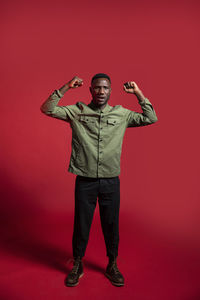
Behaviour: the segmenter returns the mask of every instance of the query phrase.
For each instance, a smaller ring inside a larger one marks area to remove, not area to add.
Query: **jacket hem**
[[[115,173],[111,174],[105,174],[104,176],[100,176],[96,175],[96,177],[94,174],[90,174],[79,171],[77,171],[73,170],[70,166],[68,169],[68,172],[73,173],[73,174],[85,177],[94,178],[109,178],[116,177],[120,175],[120,172]]]

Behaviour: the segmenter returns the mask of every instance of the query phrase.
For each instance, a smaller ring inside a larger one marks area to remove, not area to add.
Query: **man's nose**
[[[102,86],[100,89],[100,94],[104,94],[104,88]]]

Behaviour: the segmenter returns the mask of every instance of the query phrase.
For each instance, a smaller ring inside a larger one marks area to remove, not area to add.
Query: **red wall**
[[[199,112],[200,108],[199,91],[199,7],[199,1],[84,1],[12,1],[1,3],[1,119],[1,145],[0,149],[3,217],[24,217],[43,214],[59,214],[67,212],[73,213],[73,193],[74,175],[67,173],[70,152],[71,132],[67,123],[47,117],[40,112],[40,106],[53,90],[59,88],[76,74],[84,79],[84,87],[69,91],[59,103],[63,105],[72,104],[79,100],[88,103],[91,99],[89,91],[90,79],[95,73],[102,72],[111,75],[113,92],[110,101],[111,105],[120,104],[136,111],[141,111],[135,96],[127,94],[123,91],[123,82],[134,80],[152,103],[158,116],[158,123],[145,127],[127,129],[122,152],[121,193],[121,220],[143,229],[151,235],[156,235],[192,246],[199,247],[199,169]]]

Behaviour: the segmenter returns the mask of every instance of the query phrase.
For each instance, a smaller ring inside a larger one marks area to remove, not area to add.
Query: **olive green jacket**
[[[63,96],[59,90],[55,90],[41,106],[41,111],[49,116],[63,120],[69,123],[72,129],[72,149],[70,162],[68,170],[70,172],[82,176],[95,178],[102,177],[114,177],[120,175],[120,161],[122,145],[124,134],[127,127],[135,127],[149,125],[157,121],[157,116],[150,102],[146,97],[143,102],[139,102],[143,111],[143,113],[134,112],[119,105],[113,107],[108,104],[102,111],[94,105],[93,102],[87,105],[82,102],[78,102],[74,105],[62,106],[57,105],[59,101]]]

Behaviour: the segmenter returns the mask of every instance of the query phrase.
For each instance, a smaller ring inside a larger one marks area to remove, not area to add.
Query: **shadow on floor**
[[[0,242],[1,251],[36,263],[44,265],[50,268],[58,270],[65,273],[68,271],[67,262],[71,255],[70,251],[67,251],[61,247],[57,246],[56,242],[54,242],[54,237],[49,238],[52,232],[48,232],[48,224],[44,222],[51,222],[51,219],[45,220],[45,216],[42,222],[45,224],[46,234],[42,227],[41,218],[42,212],[41,209],[38,205],[35,197],[32,191],[22,189],[20,186],[16,185],[14,181],[4,171],[4,174],[0,174],[0,178],[1,184],[0,188],[1,200],[1,206],[0,233],[1,237]],[[59,223],[57,229],[59,232]],[[38,220],[38,215],[41,219]]]

